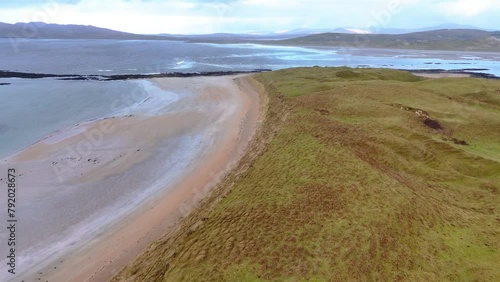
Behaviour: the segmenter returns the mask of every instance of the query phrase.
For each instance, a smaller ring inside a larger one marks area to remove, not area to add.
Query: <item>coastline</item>
[[[498,162],[481,157],[448,139],[433,143],[437,132],[427,129],[424,119],[393,107],[393,101],[421,107],[436,115],[441,111],[458,118],[452,122],[463,124],[471,120],[470,116],[461,116],[466,106],[450,107],[449,94],[456,98],[469,96],[459,90],[466,84],[487,88],[486,93],[498,93],[498,84],[494,81],[489,85],[478,79],[450,79],[425,80],[422,84],[408,81],[408,73],[374,69],[361,70],[359,79],[342,78],[344,69],[317,69],[289,70],[255,76],[267,89],[269,103],[265,121],[257,133],[240,165],[217,186],[206,200],[184,220],[174,234],[165,236],[151,245],[129,265],[114,277],[112,281],[189,281],[302,280],[314,279],[339,280],[379,278],[383,280],[393,279],[395,274],[402,279],[437,277],[441,280],[456,277],[494,280],[498,275],[495,265],[495,236],[490,232],[495,220],[494,214],[488,212],[494,204]],[[436,188],[429,186],[428,177],[434,170],[415,171],[414,163],[431,168],[456,158],[460,161],[443,171],[453,176],[457,167],[471,168],[462,177],[468,181],[457,185],[461,192],[451,189],[446,179],[431,181]],[[409,162],[408,150],[401,150],[400,144],[405,144],[418,154],[431,143],[443,159],[424,158]],[[457,234],[470,234],[465,244],[449,246],[448,241],[456,238],[440,231],[451,226],[457,226]],[[485,186],[477,180],[490,180],[492,187],[488,198],[478,198],[473,202],[467,190],[483,191]],[[481,248],[486,258],[462,257],[471,248]],[[475,203],[457,215],[455,197],[460,197],[461,203]],[[396,246],[422,246],[433,246],[422,253]],[[488,130],[479,129],[480,141],[497,135]],[[388,163],[385,148],[395,149],[389,154],[394,162]],[[459,130],[466,133],[481,123]],[[479,226],[469,218],[483,218]],[[337,83],[324,79],[312,80],[312,76],[331,79]],[[498,125],[498,119],[490,115],[490,121]],[[353,116],[362,116],[364,120],[353,120]],[[387,137],[393,138],[397,143],[387,142]],[[449,153],[452,145],[457,155]],[[392,117],[397,117],[398,123],[394,123]],[[272,143],[265,141],[270,136]]]
[[[182,173],[161,180],[167,182],[153,192],[154,197],[146,197],[142,200],[121,203],[122,207],[131,204],[136,208],[126,208],[116,213],[120,215],[117,219],[99,222],[101,227],[91,233],[98,236],[91,238],[83,236],[89,234],[73,233],[77,237],[70,245],[70,253],[63,254],[58,250],[50,256],[50,262],[45,261],[23,277],[47,281],[66,281],[70,278],[77,281],[100,281],[111,278],[118,270],[129,263],[150,243],[164,234],[165,230],[174,228],[177,220],[188,213],[232,167],[242,155],[256,128],[259,117],[259,96],[242,75],[237,76],[184,78],[162,78],[153,80],[161,89],[178,93],[195,94],[190,102],[171,105],[173,109],[170,114],[148,117],[137,115],[102,120],[72,128],[29,147],[8,160],[7,164],[29,169],[30,173],[21,181],[19,185],[33,185],[48,171],[47,162],[54,159],[62,148],[76,144],[88,137],[84,134],[91,132],[104,123],[116,129],[105,136],[101,146],[93,149],[98,156],[86,156],[81,165],[60,184],[48,181],[41,188],[29,190],[29,197],[44,199],[63,187],[69,193],[91,184],[100,183],[105,186],[112,179],[124,178],[130,171],[143,172],[154,168],[160,173],[169,167],[159,167],[162,157],[180,148],[166,144],[178,136],[189,136],[205,127],[210,128],[192,141],[197,153],[182,167]],[[113,217],[114,210],[107,208],[106,213]],[[98,194],[87,196],[90,202]],[[122,183],[118,185],[134,185],[134,183]],[[88,230],[99,226],[88,225]],[[165,124],[169,124],[171,129],[166,129]],[[64,207],[58,207],[60,211],[64,212]],[[115,161],[119,154],[121,161]],[[33,174],[36,168],[42,168]],[[212,109],[219,109],[214,114]]]
[[[201,77],[233,76],[240,75],[261,73],[273,71],[270,69],[255,69],[250,71],[230,71],[208,72],[198,72],[190,73],[174,72],[168,73],[146,74],[109,75],[101,75],[55,74],[31,73],[4,71],[0,71],[0,78],[18,78],[31,79],[52,78],[64,81],[120,81],[142,79],[148,79],[152,80],[162,78],[178,78]],[[403,69],[392,67],[388,69],[392,69],[410,72],[417,75],[422,74],[432,74],[434,76],[466,77],[470,77],[492,79],[500,79],[499,77],[491,73],[488,73],[489,69],[477,68],[445,69]],[[11,85],[8,83],[0,84],[1,85]]]
[[[284,125],[289,115],[291,108],[286,103],[283,95],[268,96],[276,90],[271,86],[262,84],[261,80],[251,75],[247,82],[253,86],[260,96],[260,108],[258,126],[244,154],[229,173],[222,178],[209,195],[200,201],[195,210],[178,222],[176,226],[146,248],[130,263],[113,276],[110,282],[129,281],[154,281],[159,277],[163,277],[161,269],[172,259],[179,256],[177,243],[204,226],[209,219],[210,214],[222,200],[226,198],[235,185],[245,177],[248,172],[252,169],[254,161],[266,153],[269,145]],[[163,253],[162,257],[155,256],[159,252]],[[203,260],[204,255],[200,254],[199,258]],[[200,261],[197,257],[196,262]]]
[[[273,71],[269,69],[253,69],[255,70],[243,71],[224,71],[202,72],[194,72],[190,73],[178,72],[163,73],[143,74],[126,74],[104,75],[92,75],[70,74],[58,74],[36,73],[31,73],[12,71],[6,71],[0,70],[0,78],[17,78],[32,79],[53,78],[58,80],[81,81],[79,80],[102,81],[119,81],[135,79],[147,79],[170,78],[206,77],[209,76],[215,77],[220,76],[231,76],[249,74]]]

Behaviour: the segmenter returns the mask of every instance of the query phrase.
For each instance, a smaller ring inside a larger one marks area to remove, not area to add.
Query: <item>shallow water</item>
[[[127,74],[146,74],[172,72],[237,71],[260,69],[280,69],[301,66],[330,66],[379,67],[405,69],[484,69],[484,72],[500,76],[500,56],[495,53],[481,53],[434,51],[327,48],[320,49],[244,44],[225,45],[217,44],[196,44],[172,41],[66,40],[23,40],[13,43],[8,39],[0,39],[0,70],[39,73],[96,75]],[[143,82],[119,81],[114,82],[62,81],[51,79],[28,80],[24,79],[0,79],[0,83],[11,83],[11,85],[0,86],[0,159],[33,143],[53,132],[81,122],[118,113],[125,114],[129,111],[138,111],[142,108],[137,104],[154,89]],[[139,107],[134,110],[130,106]]]
[[[4,157],[36,142],[49,134],[82,122],[112,115],[137,104],[146,99],[148,93],[144,87],[136,81],[108,82],[61,81],[50,79],[29,80],[25,79],[10,79],[11,86],[0,86],[0,98],[2,102],[0,106],[0,158]],[[4,79],[0,81],[8,81]]]
[[[446,69],[479,68],[489,69],[484,72],[500,75],[500,56],[495,53],[456,52],[444,51],[391,50],[348,48],[321,48],[317,49],[296,47],[269,46],[250,44],[198,44],[173,41],[129,41],[107,40],[26,40],[14,45],[7,39],[0,39],[0,70],[62,74],[145,74],[165,72],[194,72],[236,70],[251,70],[259,68],[277,69],[300,66],[318,66],[386,67],[408,69]]]
[[[179,87],[179,94],[163,90],[153,81],[131,81],[126,96],[112,96],[119,92],[113,92],[106,105],[101,105],[103,112],[110,111],[119,116],[132,115],[137,117],[122,118],[121,123],[129,119],[127,127],[116,125],[121,129],[107,136],[106,132],[85,130],[88,125],[82,125],[45,139],[44,144],[55,144],[81,133],[86,137],[70,145],[56,147],[57,151],[49,156],[27,161],[10,159],[0,162],[0,171],[5,171],[12,166],[18,171],[18,200],[16,204],[16,215],[22,222],[17,241],[18,268],[23,270],[16,280],[7,274],[5,260],[0,258],[0,281],[21,281],[23,276],[36,281],[35,274],[48,263],[57,263],[57,257],[90,243],[116,223],[142,208],[176,185],[183,175],[192,172],[198,159],[211,150],[225,121],[232,120],[226,116],[235,113],[241,98],[233,91],[229,91],[224,99],[215,99],[213,103],[205,103],[204,94],[188,88],[195,83]],[[89,150],[79,151],[79,146],[83,141],[91,145]],[[133,130],[134,141],[127,141],[128,131]],[[0,241],[6,241],[8,234],[1,231]],[[5,250],[0,250],[2,257],[7,257]],[[5,223],[7,219],[4,213],[0,217]],[[150,116],[161,116],[161,124],[157,119]],[[133,105],[126,99],[135,98]],[[157,131],[163,137],[156,140]],[[175,117],[172,112],[185,114]],[[170,113],[170,118],[164,119],[166,113]],[[0,185],[6,181],[0,177]]]

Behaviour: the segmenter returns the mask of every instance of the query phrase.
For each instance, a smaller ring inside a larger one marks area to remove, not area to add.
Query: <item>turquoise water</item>
[[[300,66],[323,66],[384,67],[407,69],[444,69],[485,68],[486,72],[500,76],[500,53],[482,53],[435,51],[391,50],[344,48],[319,49],[307,48],[257,45],[253,44],[199,44],[170,41],[128,41],[106,40],[27,40],[14,47],[8,39],[0,39],[0,70],[62,74],[141,74],[165,72],[197,72],[210,71],[266,69],[279,69]]]
[[[26,40],[15,46],[7,39],[0,39],[0,70],[37,73],[102,75],[119,74],[145,74],[169,72],[231,71],[261,69],[279,69],[302,66],[330,66],[379,67],[405,69],[485,69],[484,72],[500,76],[500,53],[481,53],[398,50],[355,49],[341,48],[322,49],[268,46],[249,44],[224,45],[216,44],[197,44],[169,41],[67,40]],[[52,79],[31,80],[27,79],[0,79],[0,83],[12,83],[0,88],[0,159],[27,146],[56,131],[75,124],[110,115],[115,111],[126,112],[128,107],[133,105],[148,95],[149,88],[137,81],[96,82],[92,81],[63,81]],[[126,103],[115,103],[122,100]]]
[[[136,82],[105,82],[60,81],[49,79],[32,80],[24,79],[18,79],[12,80],[0,79],[0,82],[7,82],[14,83],[10,86],[0,86],[0,98],[2,102],[0,106],[0,158],[5,157],[36,142],[51,133],[79,123],[110,115],[140,102],[147,96],[147,92]]]

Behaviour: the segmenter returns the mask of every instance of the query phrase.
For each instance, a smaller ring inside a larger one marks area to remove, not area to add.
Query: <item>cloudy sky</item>
[[[0,5],[0,21],[9,23],[38,21],[50,23],[92,25],[130,32],[147,34],[166,33],[197,33],[283,31],[299,28],[324,28],[347,27],[361,30],[376,31],[381,28],[413,28],[433,26],[445,23],[455,23],[495,29],[500,27],[500,0],[297,0],[124,0],[1,0]]]

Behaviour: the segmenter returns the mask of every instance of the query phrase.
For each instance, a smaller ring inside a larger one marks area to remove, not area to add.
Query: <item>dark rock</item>
[[[185,73],[175,72],[171,73],[149,74],[138,74],[116,75],[103,76],[101,75],[83,75],[67,74],[63,75],[53,74],[33,73],[29,73],[5,71],[0,71],[0,78],[24,78],[28,79],[51,78],[56,78],[59,80],[73,80],[77,81],[82,80],[107,81],[111,81],[135,79],[146,79],[170,77],[186,77],[209,76],[221,76],[256,73],[271,71],[270,69],[256,69],[249,71],[228,71],[206,72]]]
[[[329,115],[330,113],[331,112],[325,109],[316,109],[316,112],[317,110],[320,114],[325,115]]]
[[[467,146],[468,144],[466,141],[457,139],[456,138],[452,138],[452,140],[455,144],[460,145]]]
[[[435,120],[429,119],[431,118],[427,118],[424,120],[424,124],[429,127],[435,130],[443,130],[443,128],[439,122]]]

